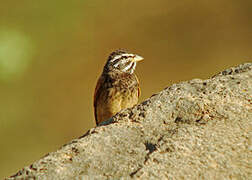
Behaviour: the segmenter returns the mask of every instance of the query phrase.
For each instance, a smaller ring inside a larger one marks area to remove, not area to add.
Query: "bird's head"
[[[142,57],[138,55],[127,52],[123,50],[117,50],[113,52],[112,52],[109,56],[106,64],[104,68],[105,71],[114,71],[123,73],[127,73],[132,74],[134,71],[136,67],[137,62],[143,60],[143,57]]]

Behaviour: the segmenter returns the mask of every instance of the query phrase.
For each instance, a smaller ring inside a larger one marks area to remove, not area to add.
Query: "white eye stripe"
[[[124,53],[125,54],[121,54],[116,56],[112,59],[109,61],[114,62],[116,60],[121,58],[125,56],[126,57],[132,57],[136,56],[133,54]]]
[[[120,63],[118,62],[112,66],[117,67],[118,67]]]
[[[124,71],[126,71],[131,68],[133,62],[130,62],[130,64],[126,66],[123,70]]]
[[[128,72],[126,71],[131,70],[129,71],[131,75],[134,71],[136,66],[136,62],[132,62],[121,71]],[[132,65],[133,65],[133,66],[132,67]]]
[[[123,54],[121,55],[123,56],[127,56],[132,57],[136,56],[133,54],[125,53]]]

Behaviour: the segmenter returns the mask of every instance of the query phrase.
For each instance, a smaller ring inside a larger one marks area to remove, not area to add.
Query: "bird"
[[[137,104],[140,96],[140,90],[139,81],[135,73],[136,64],[144,59],[144,58],[136,54],[131,53],[125,50],[120,49],[114,51],[109,55],[107,60],[104,66],[102,73],[98,79],[95,89],[93,101],[95,121],[97,126],[101,123],[107,120],[123,109],[130,108]]]

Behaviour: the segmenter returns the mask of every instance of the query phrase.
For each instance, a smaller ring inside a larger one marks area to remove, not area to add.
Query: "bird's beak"
[[[135,57],[133,59],[134,62],[142,61],[144,58],[138,55],[135,55]]]

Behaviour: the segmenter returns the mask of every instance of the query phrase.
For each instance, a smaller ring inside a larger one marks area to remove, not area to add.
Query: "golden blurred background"
[[[199,0],[182,0],[178,1],[166,0],[159,0],[151,1],[141,0],[135,1],[117,0],[103,1],[93,0],[51,1],[47,0],[41,1],[24,0],[2,1],[0,8],[0,142],[1,146],[0,161],[0,178],[10,176],[24,166],[29,165],[47,153],[55,150],[72,139],[81,136],[89,129],[95,126],[93,114],[92,99],[96,81],[101,72],[106,59],[110,52],[118,48],[127,49],[144,57],[144,61],[138,64],[137,71],[140,80],[142,92],[141,101],[160,91],[171,84],[195,78],[206,79],[218,72],[232,66],[251,61],[252,57],[251,45],[252,41],[252,0],[239,1],[235,0]]]

